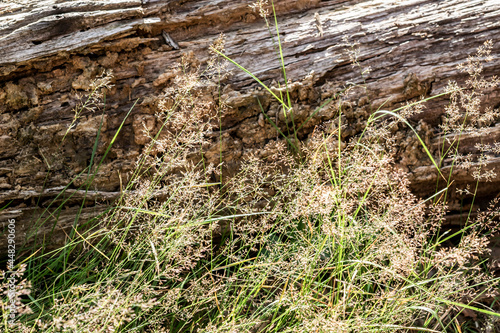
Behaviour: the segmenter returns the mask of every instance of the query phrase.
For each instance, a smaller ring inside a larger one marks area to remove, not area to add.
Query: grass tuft
[[[451,234],[443,231],[447,194],[451,178],[442,172],[446,156],[455,155],[456,167],[465,167],[459,155],[459,138],[490,118],[478,115],[479,107],[475,100],[481,89],[492,85],[478,76],[480,63],[473,56],[464,67],[472,77],[465,87],[449,86],[450,106],[445,110],[446,120],[443,129],[450,140],[437,157],[407,120],[424,100],[391,111],[377,110],[368,117],[364,131],[348,140],[344,139],[343,101],[349,89],[323,102],[299,125],[294,118],[274,5],[271,0],[280,62],[283,70],[285,90],[269,88],[249,71],[224,54],[222,35],[211,49],[212,56],[206,69],[193,65],[184,57],[179,65],[174,87],[159,97],[157,119],[161,124],[157,133],[148,133],[150,141],[138,159],[134,173],[113,207],[82,228],[76,217],[71,236],[62,248],[32,255],[16,267],[19,319],[15,326],[9,326],[5,299],[1,299],[2,327],[5,331],[36,332],[373,332],[474,332],[462,314],[478,317],[477,322],[494,327],[498,313],[493,309],[498,299],[498,279],[490,275],[487,265],[489,237],[497,230],[496,221],[500,211],[496,202],[474,219],[468,219],[465,228]],[[279,138],[268,143],[264,150],[272,152],[265,157],[250,153],[234,174],[222,177],[223,163],[216,165],[207,162],[213,133],[219,132],[219,145],[222,141],[221,119],[226,107],[220,93],[221,76],[228,72],[223,58],[255,79],[284,111],[286,122],[280,127],[269,117],[262,103],[258,102],[265,118],[279,134]],[[398,167],[388,129],[401,124],[408,126],[414,133],[421,147],[446,185],[429,198],[420,200],[411,193],[407,174]],[[324,108],[338,105],[333,121],[317,128],[306,140],[299,140],[298,132]],[[261,0],[254,7],[264,18],[271,12],[266,1]],[[110,145],[99,163],[87,169],[89,180],[109,151]],[[210,103],[202,97],[207,90],[219,99]],[[483,165],[477,166],[478,181],[486,177]],[[476,57],[489,56],[487,42]],[[499,147],[484,146],[484,154]],[[453,247],[448,241],[460,239]]]

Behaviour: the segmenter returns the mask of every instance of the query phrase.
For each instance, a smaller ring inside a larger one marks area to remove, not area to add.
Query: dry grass
[[[76,250],[82,239],[74,239],[62,249],[31,258],[18,274],[27,278],[20,285],[19,304],[24,313],[12,331],[29,332],[352,332],[396,331],[401,332],[473,332],[475,328],[457,320],[462,310],[474,311],[485,332],[494,332],[492,310],[477,299],[497,299],[498,281],[489,276],[486,261],[489,235],[495,232],[499,210],[496,202],[453,236],[440,231],[447,205],[443,201],[418,199],[409,191],[407,175],[396,167],[388,129],[393,121],[405,123],[404,117],[382,120],[376,112],[368,119],[366,132],[348,142],[342,142],[341,109],[331,126],[319,126],[307,140],[296,145],[300,153],[287,144],[295,135],[271,142],[265,149],[271,152],[266,159],[254,157],[247,158],[236,175],[221,182],[221,165],[206,165],[198,158],[209,144],[207,137],[216,131],[225,106],[222,101],[208,101],[202,98],[204,89],[218,94],[218,78],[228,70],[219,55],[223,50],[223,38],[217,41],[209,68],[203,71],[185,58],[179,66],[176,87],[160,98],[157,118],[164,124],[158,133],[149,133],[152,141],[138,161],[134,176],[114,208],[99,220],[99,229],[92,234],[81,232],[91,245],[84,252]],[[443,126],[446,132],[469,133],[498,116],[489,110],[487,115],[476,101],[483,88],[495,84],[481,79],[479,59],[488,54],[490,44],[486,44],[463,68],[472,76],[465,87],[451,86],[451,99]],[[402,114],[407,116],[419,111],[414,106],[403,108]],[[453,142],[448,152],[455,154],[458,162],[458,142]],[[460,239],[457,246],[444,246],[451,237]],[[3,326],[7,328],[7,312],[3,312]],[[490,176],[478,172],[478,178]]]

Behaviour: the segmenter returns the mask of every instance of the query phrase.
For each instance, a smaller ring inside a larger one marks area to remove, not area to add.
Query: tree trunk
[[[5,231],[7,219],[15,219],[18,226],[17,241],[22,243],[33,235],[40,239],[56,229],[52,239],[54,246],[61,244],[72,226],[82,201],[86,197],[81,216],[83,221],[105,210],[95,202],[111,201],[120,195],[120,190],[134,169],[134,163],[147,141],[142,131],[145,121],[152,130],[159,126],[154,117],[156,101],[163,91],[174,84],[175,66],[185,54],[192,65],[204,65],[209,57],[208,47],[223,31],[226,39],[225,53],[268,85],[282,78],[280,62],[264,21],[244,0],[142,0],[72,1],[50,0],[30,2],[20,0],[0,5],[0,206],[9,205],[0,216]],[[492,39],[494,60],[485,64],[483,73],[487,77],[500,73],[500,44],[494,38],[500,34],[500,3],[495,0],[452,0],[363,1],[275,0],[287,76],[293,82],[291,87],[297,123],[301,123],[324,101],[351,83],[359,84],[343,106],[348,126],[343,132],[346,138],[361,132],[369,114],[381,107],[392,111],[407,102],[442,93],[450,80],[463,82],[467,77],[455,67],[487,40]],[[264,93],[253,79],[234,67],[231,74],[224,82],[223,96],[230,108],[222,117],[222,154],[227,166],[235,166],[251,151],[259,151],[267,141],[276,139],[276,131],[268,124],[263,125],[254,96]],[[90,162],[96,135],[100,132],[101,114],[85,111],[70,130],[78,100],[76,94],[83,93],[103,70],[113,70],[113,86],[106,95],[106,108],[97,154],[101,157],[135,100],[139,99],[98,173],[90,192],[78,187],[84,182],[81,177],[69,184]],[[414,192],[424,197],[435,192],[437,173],[411,131],[399,138],[399,165],[409,172]],[[428,101],[424,111],[411,120],[436,155],[442,139],[437,126],[448,102],[445,96]],[[478,153],[475,144],[492,142],[500,138],[500,127],[492,126],[478,136],[471,136],[461,140],[464,152]],[[496,196],[500,177],[480,185],[476,203]],[[333,112],[316,114],[298,133],[305,139],[317,125],[334,117]],[[486,90],[483,97],[484,107],[498,108],[500,104],[499,88]],[[449,223],[459,223],[460,201],[451,190]],[[475,181],[470,174],[455,170],[453,188],[460,188]],[[218,153],[206,155],[210,162],[219,162],[218,137],[214,136],[212,150]],[[488,168],[499,168],[500,158],[489,160]],[[25,234],[34,225],[42,225],[29,234]],[[7,242],[0,242],[0,250],[5,250]],[[67,185],[65,196],[58,196]],[[46,209],[55,198],[55,204]]]

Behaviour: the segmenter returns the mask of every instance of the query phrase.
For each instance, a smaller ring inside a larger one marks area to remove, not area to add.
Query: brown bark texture
[[[102,202],[109,202],[118,197],[148,139],[143,132],[144,125],[153,132],[161,126],[154,117],[158,97],[174,83],[181,56],[202,67],[209,57],[209,45],[223,32],[226,38],[225,53],[267,84],[272,85],[282,79],[281,66],[264,20],[243,0],[134,0],[74,1],[62,0],[18,1],[0,3],[0,207],[8,206],[0,212],[0,224],[5,231],[8,219],[15,219],[18,226],[17,241],[41,239],[54,231],[53,244],[62,244],[78,213],[83,221],[104,211]],[[496,0],[405,0],[397,1],[369,0],[363,1],[275,0],[287,76],[290,80],[296,122],[300,125],[324,101],[351,83],[360,85],[342,105],[347,126],[342,134],[347,138],[361,132],[369,114],[380,107],[392,111],[407,102],[442,93],[450,80],[463,82],[467,77],[455,67],[487,40],[493,40],[493,61],[486,63],[483,73],[487,78],[500,73],[500,41],[500,2]],[[269,140],[279,139],[274,128],[262,119],[255,97],[266,94],[251,77],[234,67],[223,83],[222,96],[229,107],[222,117],[222,136],[215,135],[205,154],[208,162],[218,163],[220,151],[229,174],[251,152],[258,153]],[[399,165],[409,172],[414,192],[423,197],[435,191],[437,173],[411,131],[402,129],[396,136],[400,143]],[[429,100],[424,111],[412,119],[412,123],[434,154],[443,140],[438,125],[448,100],[444,97]],[[105,113],[84,111],[70,131],[79,94],[85,97],[92,80],[105,70],[111,70],[113,87],[107,92]],[[89,190],[79,188],[85,177],[76,177],[90,162],[97,133],[101,131],[96,160],[104,153],[125,116],[136,100],[138,100]],[[476,142],[489,143],[500,139],[500,127],[492,125],[478,135],[462,139],[463,152],[477,153]],[[307,138],[317,125],[332,119],[337,113],[327,108],[314,116],[298,133],[300,138]],[[476,203],[485,202],[498,194],[500,178],[480,185]],[[500,89],[496,86],[483,94],[483,106],[498,109],[500,105]],[[460,205],[471,205],[451,196],[449,223],[460,223]],[[458,169],[453,176],[453,188],[475,182],[470,173]],[[269,115],[275,115],[281,127],[277,106],[269,102],[265,106]],[[488,168],[500,168],[500,158],[488,160]],[[207,99],[217,100],[213,90],[207,89]],[[352,56],[355,50],[357,62],[353,67]],[[7,242],[0,242],[0,250],[5,250]],[[85,205],[79,209],[85,195]]]

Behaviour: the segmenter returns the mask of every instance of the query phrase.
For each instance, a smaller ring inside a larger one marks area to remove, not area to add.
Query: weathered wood
[[[57,196],[57,190],[64,186],[88,165],[101,118],[98,114],[86,113],[62,144],[62,139],[74,115],[75,93],[83,92],[93,78],[105,70],[112,70],[114,87],[107,95],[107,108],[98,154],[102,154],[134,101],[141,98],[96,178],[89,201],[112,200],[119,192],[121,179],[125,183],[145,142],[141,136],[142,120],[149,119],[155,127],[153,100],[172,84],[173,69],[183,54],[191,54],[191,58],[202,64],[209,58],[208,47],[222,31],[226,35],[226,54],[251,71],[267,84],[280,79],[281,68],[266,26],[245,0],[164,0],[63,1],[33,1],[0,4],[0,167],[0,205],[11,204],[0,216],[2,222],[13,216],[27,226],[32,222],[33,211]],[[495,0],[453,0],[361,1],[277,0],[276,5],[288,78],[293,81],[292,88],[297,122],[303,122],[315,108],[350,82],[366,85],[350,96],[345,114],[349,124],[344,135],[352,136],[362,129],[368,114],[382,105],[387,109],[394,109],[406,101],[443,92],[448,80],[464,81],[464,77],[455,67],[486,40],[492,39],[495,60],[485,65],[484,72],[487,77],[500,73],[500,43],[495,40],[500,32],[500,3]],[[263,146],[266,140],[277,138],[272,126],[262,126],[254,95],[262,94],[249,76],[235,69],[225,82],[224,97],[231,108],[223,116],[222,129],[226,134],[222,142],[224,160],[233,163]],[[429,162],[415,144],[401,147],[400,155],[414,153],[417,158],[402,158],[401,166],[410,171],[415,192],[421,195],[432,193],[437,176]],[[437,146],[440,139],[436,127],[446,104],[445,97],[428,102],[426,110],[413,119],[426,121],[425,138]],[[82,193],[75,190],[80,182],[69,187],[75,194],[66,210],[59,212],[58,228],[67,230]],[[298,134],[304,139],[319,123],[334,117],[332,110],[318,113]],[[466,138],[464,147],[472,152],[475,142],[500,136],[497,126],[480,137]],[[485,106],[500,107],[500,93],[498,87],[485,92]],[[488,198],[496,195],[500,179],[484,187],[477,197]],[[457,187],[471,181],[470,176],[457,171],[455,175]],[[348,52],[356,42],[358,68],[353,66]],[[164,43],[163,31],[179,45],[178,50]],[[498,167],[500,160],[489,161],[491,167]],[[86,207],[87,217],[92,216],[92,209]],[[216,162],[219,155],[207,153]],[[49,231],[39,229],[39,238]],[[368,68],[372,70],[362,76],[361,71]]]

